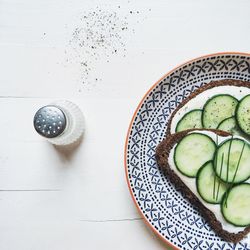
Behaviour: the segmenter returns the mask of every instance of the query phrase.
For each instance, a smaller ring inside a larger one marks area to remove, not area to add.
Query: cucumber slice
[[[236,117],[238,125],[242,131],[248,135],[250,135],[250,95],[247,95],[239,102],[236,113]]]
[[[237,123],[235,117],[229,117],[231,118],[227,118],[220,123],[217,129],[225,131],[230,133],[234,135],[240,135],[239,129],[237,125]]]
[[[221,95],[217,95],[209,99],[205,104],[203,109],[202,118],[203,127],[210,129],[216,129],[221,122],[227,118],[234,116],[237,104],[238,104],[238,100],[232,96],[227,94],[223,94]]]
[[[199,170],[197,174],[196,183],[197,190],[200,195],[203,199],[205,201],[212,204],[216,204],[221,203],[222,198],[224,194],[227,190],[229,185],[225,183],[220,180],[216,175],[214,171],[213,162],[214,161],[210,161],[206,163],[199,169]]]
[[[182,139],[177,145],[174,152],[174,161],[177,168],[181,173],[189,177],[195,177],[200,167],[206,162],[213,159],[214,154],[216,149],[216,145],[214,141],[208,136],[200,133],[191,133],[182,138]]]
[[[222,180],[229,183],[237,183],[242,182],[246,180],[250,177],[250,147],[248,143],[241,139],[236,138],[227,140],[220,145],[217,150],[215,155],[214,162],[215,171],[217,175]],[[224,156],[222,167],[221,176],[220,173],[220,164],[222,160],[223,154]]]
[[[194,110],[192,110],[183,116],[179,122],[177,124],[176,128],[176,132],[184,131],[184,130],[196,128],[202,128],[201,115],[202,117],[202,110],[196,109]]]
[[[236,226],[246,226],[250,225],[250,184],[246,183],[245,183],[234,186],[229,192],[228,195],[224,195],[223,200],[221,204],[221,211],[225,219],[230,223],[235,225]]]

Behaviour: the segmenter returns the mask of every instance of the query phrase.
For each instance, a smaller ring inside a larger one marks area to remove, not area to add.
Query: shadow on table
[[[67,145],[60,146],[58,145],[53,145],[54,149],[55,149],[62,159],[62,160],[67,161],[71,161],[71,160],[76,152],[78,151],[79,147],[83,140],[83,136],[84,138],[83,134],[78,140],[71,144]]]
[[[174,250],[174,248],[173,248],[165,242],[154,232],[147,226],[143,220],[141,221],[144,225],[144,231],[149,234],[152,238],[152,240],[155,240],[157,245],[158,245],[159,249],[170,250]]]

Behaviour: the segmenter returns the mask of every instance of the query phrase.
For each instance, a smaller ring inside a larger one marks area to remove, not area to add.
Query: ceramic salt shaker
[[[56,101],[50,104],[39,109],[36,113],[33,120],[34,126],[36,130],[40,135],[44,137],[53,144],[58,145],[67,145],[73,143],[79,139],[82,135],[84,131],[84,117],[81,111],[77,105],[69,101],[63,100],[59,100],[61,101]]]

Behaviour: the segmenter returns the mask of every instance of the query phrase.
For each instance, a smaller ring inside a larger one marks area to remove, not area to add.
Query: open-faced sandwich
[[[212,82],[198,89],[185,100],[180,105],[173,113],[169,121],[166,135],[166,139],[159,144],[156,151],[156,157],[158,165],[165,175],[175,186],[197,209],[203,216],[211,226],[216,233],[226,241],[237,242],[246,236],[250,231],[250,118],[250,83],[248,82],[233,80],[223,80]]]

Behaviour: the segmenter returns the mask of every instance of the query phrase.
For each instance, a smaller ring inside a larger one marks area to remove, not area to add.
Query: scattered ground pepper
[[[71,56],[71,60],[67,59],[66,61],[70,61],[79,64],[81,68],[81,80],[82,84],[88,85],[92,82],[101,80],[100,76],[92,76],[93,70],[96,64],[100,59],[104,59],[109,64],[111,55],[116,55],[120,54],[121,56],[126,57],[127,48],[126,47],[126,36],[128,32],[135,33],[135,31],[129,23],[129,16],[132,14],[138,15],[140,11],[134,10],[128,10],[127,15],[123,13],[119,13],[113,9],[109,10],[97,7],[93,10],[83,12],[80,18],[80,25],[73,30],[72,37],[69,42],[68,47],[65,51],[67,57]],[[119,5],[116,10],[123,8]]]

